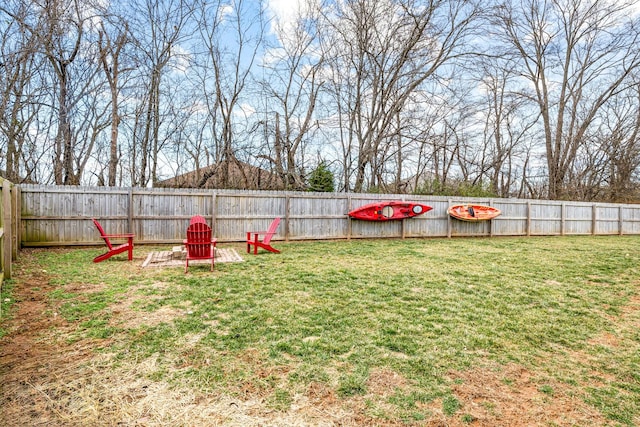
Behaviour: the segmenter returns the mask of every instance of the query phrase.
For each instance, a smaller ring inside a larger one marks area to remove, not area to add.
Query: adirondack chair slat
[[[253,245],[254,249],[253,253],[257,255],[259,247],[274,253],[279,253],[281,251],[271,246],[270,242],[276,231],[282,218],[276,217],[272,222],[267,230],[263,231],[247,231],[247,253],[251,253],[251,245]],[[260,240],[260,235],[264,236],[262,240]]]

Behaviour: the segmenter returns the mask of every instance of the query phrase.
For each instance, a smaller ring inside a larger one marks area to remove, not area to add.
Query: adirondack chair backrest
[[[113,247],[110,241],[101,225],[96,219],[92,219],[92,220],[97,228],[102,238],[104,239],[105,243],[109,249],[109,250],[113,250]]]
[[[194,257],[206,257],[210,252],[212,237],[212,232],[210,227],[205,222],[195,222],[190,224],[187,230],[187,244],[186,246],[189,256]]]
[[[272,222],[267,231],[263,240],[264,245],[265,244],[269,244],[278,227],[281,220],[281,218],[277,217]]]
[[[194,215],[190,220],[190,225],[196,223],[206,223],[206,221],[204,217],[200,215]]]

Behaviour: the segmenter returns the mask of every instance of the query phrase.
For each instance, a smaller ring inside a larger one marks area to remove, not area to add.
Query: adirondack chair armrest
[[[251,241],[253,242],[257,242],[260,238],[260,236],[267,236],[270,234],[274,234],[276,233],[272,233],[268,230],[262,230],[260,231],[248,231],[247,234],[247,239],[246,237],[247,242]]]
[[[254,254],[257,254],[259,247],[275,253],[279,253],[279,250],[273,248],[270,244],[272,238],[276,233],[276,231],[280,222],[280,218],[278,217],[273,220],[271,224],[267,230],[251,231],[247,231],[247,237],[246,241],[247,247],[247,253],[251,253],[251,245],[254,245]],[[261,242],[260,240],[260,236],[264,236]]]
[[[105,234],[100,237],[115,238],[131,238],[135,237],[135,234],[130,233],[128,234]]]

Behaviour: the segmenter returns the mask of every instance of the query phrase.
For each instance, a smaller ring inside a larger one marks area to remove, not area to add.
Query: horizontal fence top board
[[[138,243],[161,243],[182,242],[190,217],[201,214],[213,228],[218,241],[243,241],[247,231],[267,227],[273,218],[280,216],[283,220],[274,239],[279,240],[392,237],[505,236],[584,234],[640,234],[640,205],[539,200],[487,198],[467,198],[425,195],[341,193],[327,193],[242,190],[92,187],[21,185],[21,239],[24,246],[38,245],[94,244],[101,242],[90,219],[98,218],[108,233],[134,232]],[[380,201],[402,201],[423,203],[434,208],[422,215],[401,221],[376,222],[349,219],[348,212],[361,206]],[[450,218],[447,210],[452,204],[473,204],[491,205],[501,210],[503,214],[489,222],[469,223]]]

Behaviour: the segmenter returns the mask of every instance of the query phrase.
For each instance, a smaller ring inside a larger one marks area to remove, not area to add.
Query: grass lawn
[[[3,299],[0,364],[0,420],[18,420],[17,425],[33,425],[32,420],[45,420],[51,425],[349,425],[528,425],[545,426],[640,425],[640,254],[638,237],[581,237],[466,239],[423,239],[274,243],[283,253],[247,255],[240,244],[218,245],[237,248],[245,262],[217,264],[212,274],[205,265],[193,265],[185,275],[182,268],[140,268],[147,253],[158,248],[136,247],[132,264],[122,255],[96,265],[90,262],[102,249],[31,249],[22,251]]]

